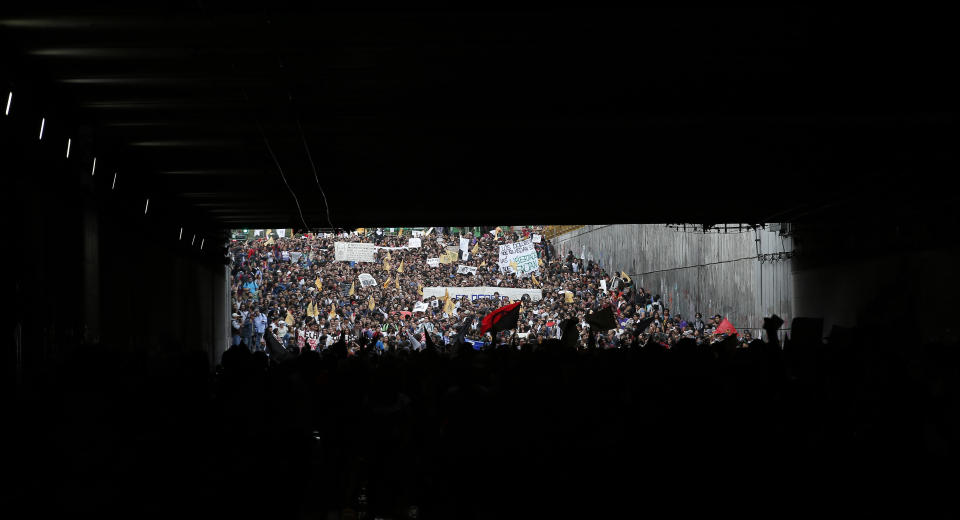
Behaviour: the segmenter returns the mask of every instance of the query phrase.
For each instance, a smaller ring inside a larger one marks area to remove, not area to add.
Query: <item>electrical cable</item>
[[[278,170],[284,183],[291,194],[297,207],[300,217],[305,229],[310,229],[305,220],[298,198],[296,194],[288,182],[281,166],[271,146],[270,145],[264,130],[258,118],[255,117],[255,122],[268,151]]]
[[[318,187],[323,198],[327,217],[330,228],[334,229],[330,213],[330,208],[324,191],[319,181],[317,170],[312,157],[299,117],[296,117],[297,126],[301,136],[306,152],[310,164]]]

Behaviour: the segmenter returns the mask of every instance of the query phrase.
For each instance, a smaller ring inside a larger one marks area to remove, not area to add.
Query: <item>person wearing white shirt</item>
[[[233,313],[231,323],[232,330],[231,345],[233,346],[240,345],[241,341],[241,337],[240,333],[242,322],[241,315],[237,313]]]
[[[277,325],[275,329],[275,334],[280,340],[282,345],[286,348],[288,344],[290,334],[287,325],[285,321],[279,320]]]

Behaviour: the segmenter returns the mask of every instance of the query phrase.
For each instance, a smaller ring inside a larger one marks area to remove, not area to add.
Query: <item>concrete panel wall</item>
[[[699,311],[705,315],[720,314],[728,317],[737,328],[761,329],[763,317],[775,312],[785,320],[784,329],[788,329],[793,316],[793,286],[790,260],[761,263],[757,258],[759,238],[759,252],[766,254],[792,250],[792,241],[768,230],[722,233],[701,233],[671,229],[663,225],[608,225],[604,226],[588,226],[552,239],[557,251],[564,255],[570,250],[577,256],[596,261],[608,272],[626,271],[641,287],[660,295],[672,312],[689,318]]]
[[[162,350],[199,348],[208,353],[211,365],[218,361],[227,341],[223,331],[227,323],[227,311],[217,312],[217,296],[223,294],[227,280],[223,266],[200,262],[189,256],[175,253],[170,248],[147,237],[119,241],[106,238],[122,231],[105,222],[102,226],[103,231],[101,257],[103,272],[101,288],[102,330],[104,340],[115,345]]]
[[[960,293],[960,271],[956,267],[960,252],[960,244],[952,230],[956,228],[956,216],[952,221],[945,219],[905,224],[901,221],[856,219],[834,222],[813,222],[799,228],[794,235],[798,254],[793,263],[795,287],[795,309],[798,315],[824,317],[824,334],[829,334],[833,326],[858,327],[865,332],[888,334],[904,334],[908,338],[929,341],[956,342],[960,331],[960,315],[952,310],[956,307],[956,295]]]

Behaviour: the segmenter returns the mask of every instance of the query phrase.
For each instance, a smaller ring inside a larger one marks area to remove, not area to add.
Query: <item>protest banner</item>
[[[477,267],[462,265],[458,265],[457,270],[457,274],[465,274],[476,275],[477,271]]]
[[[335,242],[335,261],[375,262],[374,256],[376,248],[375,244],[369,243]]]
[[[531,240],[525,240],[519,242],[504,244],[499,246],[499,254],[498,265],[502,268],[516,263],[515,271],[522,275],[534,272],[539,272],[539,264],[535,248]]]
[[[511,288],[483,286],[484,287],[423,287],[423,299],[425,300],[431,297],[442,298],[448,292],[451,297],[455,299],[466,296],[471,300],[484,299],[488,299],[493,297],[494,293],[499,293],[500,299],[511,300],[520,300],[523,295],[528,295],[532,301],[538,301],[542,299],[542,289]]]
[[[361,273],[358,277],[362,287],[366,287],[375,286],[377,283],[373,276],[367,273]]]

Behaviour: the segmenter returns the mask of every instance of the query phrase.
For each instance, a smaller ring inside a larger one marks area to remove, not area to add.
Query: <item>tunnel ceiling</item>
[[[929,183],[954,166],[945,131],[953,122],[946,100],[954,91],[945,17],[896,13],[774,10],[420,11],[290,11],[269,4],[257,11],[239,11],[200,1],[181,8],[147,9],[139,2],[121,12],[85,6],[58,10],[25,5],[0,11],[0,39],[13,89],[28,79],[59,104],[102,156],[122,157],[159,204],[196,213],[215,226],[357,227],[375,225],[477,225],[508,222],[552,223],[753,222],[784,220],[826,207],[880,208],[889,197],[913,190],[929,192]]]

